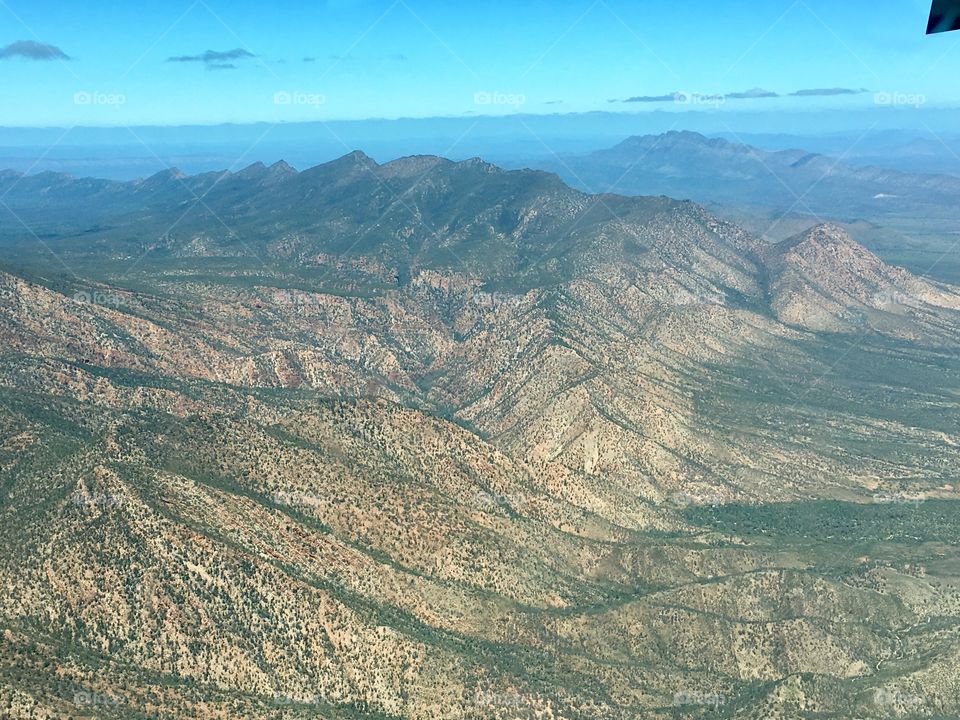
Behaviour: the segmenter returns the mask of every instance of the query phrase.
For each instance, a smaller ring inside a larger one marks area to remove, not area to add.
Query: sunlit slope
[[[542,173],[506,173],[484,163],[412,158],[384,165],[354,155],[302,174],[283,166],[187,179],[170,173],[131,186],[59,183],[42,194],[45,215],[87,193],[103,225],[82,242],[68,232],[49,240],[71,271],[53,272],[28,253],[7,256],[0,280],[0,534],[7,551],[0,559],[0,714],[5,717],[656,718],[951,717],[958,714],[957,470],[960,465],[958,291],[883,264],[831,225],[771,247],[687,202],[582,195]],[[190,208],[190,189],[244,230],[232,236],[201,207],[158,243],[152,231]]]

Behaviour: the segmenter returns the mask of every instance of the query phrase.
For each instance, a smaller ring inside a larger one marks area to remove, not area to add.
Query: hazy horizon
[[[923,139],[957,149],[960,111],[931,108],[879,108],[854,112],[811,113],[709,112],[607,112],[465,118],[442,118],[266,124],[112,128],[0,128],[0,169],[11,169],[30,174],[52,170],[85,176],[130,180],[174,166],[189,173],[240,168],[257,161],[268,163],[282,159],[301,169],[333,159],[359,149],[381,162],[412,154],[439,155],[456,159],[480,156],[497,163],[515,164],[544,157],[588,152],[614,146],[628,137],[685,130],[774,150],[789,147],[856,159],[881,155],[892,146],[904,147]],[[945,163],[953,157],[945,151]]]
[[[0,6],[0,75],[9,99],[0,115],[0,167],[30,173],[52,170],[87,176],[131,179],[175,165],[189,172],[239,168],[254,161],[286,160],[298,168],[318,164],[359,148],[380,161],[411,154],[483,158],[508,164],[604,149],[631,136],[685,130],[751,141],[768,150],[784,142],[816,152],[868,158],[890,148],[882,133],[901,132],[900,146],[930,139],[953,151],[960,120],[960,91],[949,59],[956,49],[954,35],[925,36],[929,2],[880,3],[869,10],[822,0],[714,3],[698,0],[681,9],[663,0],[638,4],[617,0],[515,4],[492,0],[455,8],[434,0],[329,0],[320,3],[292,2],[265,14],[254,0],[190,0],[76,8],[49,1],[6,0]],[[960,171],[960,157],[929,167],[923,157],[911,169]],[[824,136],[845,136],[839,146]]]

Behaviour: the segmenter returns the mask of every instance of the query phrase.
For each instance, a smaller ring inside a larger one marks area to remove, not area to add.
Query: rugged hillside
[[[831,225],[770,247],[692,204],[665,199],[583,195],[542,172],[505,172],[483,163],[412,157],[380,166],[357,153],[303,173],[282,165],[188,178],[170,173],[131,185],[2,175],[12,211],[47,218],[43,238],[23,234],[4,244],[0,289],[0,534],[7,551],[0,560],[0,714],[12,718],[664,718],[952,717],[960,713],[956,480],[960,464],[959,292],[885,265]]]
[[[767,263],[771,272],[771,295],[773,310],[781,321],[813,330],[858,332],[865,322],[874,323],[888,332],[912,339],[925,335],[942,338],[944,342],[955,344],[960,327],[957,322],[960,309],[960,296],[954,287],[918,279],[903,269],[889,266],[854,241],[840,228],[828,225],[817,227],[795,238],[774,245],[767,250]]]
[[[78,252],[104,260],[144,256],[171,258],[245,256],[261,262],[280,260],[310,267],[330,259],[363,258],[364,270],[387,284],[406,281],[416,269],[455,269],[486,281],[528,286],[559,282],[621,259],[642,262],[652,250],[670,263],[693,263],[692,252],[699,251],[703,260],[744,265],[737,253],[747,241],[741,232],[729,227],[715,235],[700,234],[707,244],[697,249],[679,238],[677,222],[721,225],[694,206],[662,198],[593,197],[570,189],[555,175],[532,171],[508,172],[478,160],[456,163],[437,157],[411,157],[380,165],[358,152],[298,174],[286,166],[252,166],[238,173],[225,172],[186,177],[173,170],[132,184],[74,180],[48,174],[25,178],[10,177],[0,185],[7,206],[17,215],[0,217],[9,232],[24,236],[18,218],[36,219],[38,226],[55,230],[57,237],[47,239],[51,249],[69,258]],[[85,209],[79,217],[73,216],[78,205]],[[712,248],[719,241],[728,248]]]

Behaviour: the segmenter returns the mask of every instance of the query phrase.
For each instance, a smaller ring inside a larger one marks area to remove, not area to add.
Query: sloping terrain
[[[768,250],[768,264],[772,273],[771,291],[773,309],[780,320],[814,330],[852,332],[866,319],[877,323],[886,332],[917,340],[921,334],[932,334],[951,344],[955,343],[957,330],[955,311],[960,310],[960,297],[952,286],[916,278],[903,269],[889,266],[855,242],[839,228],[832,226],[819,226],[799,236],[775,245]]]
[[[356,153],[302,174],[282,165],[190,178],[171,173],[131,185],[3,175],[11,211],[46,219],[42,248],[27,234],[4,244],[0,289],[0,534],[0,716],[15,718],[677,718],[948,718],[960,714],[960,576],[956,478],[960,467],[960,291],[886,265],[831,225],[770,247],[692,204],[665,199],[583,195],[542,172],[505,172],[484,163],[413,157],[380,166]]]

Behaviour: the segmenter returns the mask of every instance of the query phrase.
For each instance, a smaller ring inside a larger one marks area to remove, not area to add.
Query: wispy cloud
[[[169,57],[166,62],[177,63],[202,63],[209,70],[219,70],[234,69],[238,67],[231,61],[255,58],[254,54],[242,48],[237,48],[232,50],[224,51],[208,50],[201,54]]]
[[[34,41],[25,40],[15,42],[0,49],[0,60],[18,58],[35,61],[70,60],[71,58],[58,47],[53,45]]]
[[[359,55],[350,53],[342,55],[334,54],[330,55],[329,59],[339,64],[344,63],[359,65],[364,65],[381,64],[389,62],[404,63],[408,61],[409,57],[402,53],[379,54]],[[306,62],[314,62],[316,58],[311,57],[303,59]]]
[[[864,88],[857,89],[843,88],[818,88],[814,89],[804,89],[796,91],[789,95],[799,97],[828,96],[851,95],[857,95],[870,92]]]
[[[630,97],[624,100],[608,100],[609,103],[619,102],[628,103],[660,103],[671,102],[686,103],[690,97],[700,100],[718,100],[722,101],[735,100],[747,100],[770,99],[785,97],[793,97],[797,98],[831,96],[857,95],[870,92],[864,88],[857,89],[847,88],[823,88],[803,89],[792,92],[785,96],[773,91],[760,88],[754,88],[741,92],[732,92],[724,94],[705,94],[678,92],[662,95],[651,95]]]
[[[655,96],[637,96],[628,98],[622,101],[625,103],[646,103],[669,102],[674,102],[681,93],[671,93],[671,94]]]
[[[714,100],[762,99],[780,97],[777,93],[759,88],[755,88],[746,91],[723,94],[717,94],[678,92],[662,95],[637,96],[625,99],[623,103],[657,103],[670,102],[687,103],[691,97],[703,100]]]
[[[775,98],[780,97],[778,93],[760,88],[754,88],[746,91],[730,93],[724,95],[725,99],[760,99]]]

